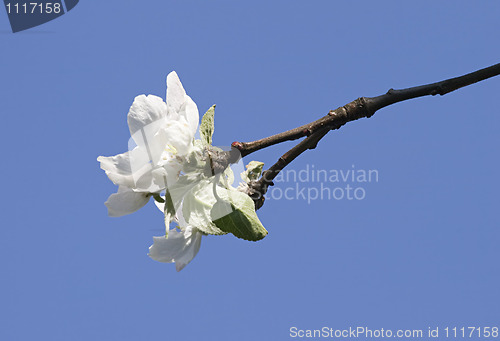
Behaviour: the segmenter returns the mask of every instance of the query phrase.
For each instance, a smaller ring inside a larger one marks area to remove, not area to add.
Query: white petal
[[[166,126],[158,131],[157,138],[168,146],[174,147],[177,152],[179,156],[183,156],[187,154],[190,150],[193,145],[193,136],[191,133],[190,127],[184,119],[179,119],[179,121],[169,121]]]
[[[135,132],[129,140],[128,149],[133,150],[138,147],[143,150],[143,152],[147,158],[148,162],[151,160],[153,164],[157,164],[161,156],[165,149],[166,145],[165,141],[159,138],[158,133],[161,129],[167,125],[167,119],[163,118],[148,125]]]
[[[176,72],[172,70],[172,72],[168,74],[166,83],[167,83],[166,101],[167,109],[167,117],[171,120],[177,120],[178,118],[181,107],[184,105],[186,93],[184,89]]]
[[[154,243],[149,249],[149,256],[156,261],[170,263],[175,262],[177,271],[181,270],[195,257],[199,250],[201,243],[202,234],[195,229],[188,226],[185,230],[180,232],[176,230],[169,231],[168,238],[164,236],[158,237],[153,237]]]
[[[101,167],[106,173],[106,174],[113,183],[142,191],[147,191],[152,185],[152,176],[151,172],[153,168],[152,164],[150,163],[148,155],[144,147],[140,147],[138,146],[131,151],[109,157],[100,156],[96,159],[101,163]]]
[[[176,213],[176,218],[180,226],[188,226],[183,214],[182,213],[182,203]]]
[[[195,103],[186,93],[182,85],[178,76],[174,70],[167,77],[167,94],[166,98],[167,114],[169,121],[173,120],[177,121],[183,118],[190,128],[189,131],[192,139],[196,132],[199,122],[199,114],[198,109]]]
[[[183,166],[173,160],[172,162],[168,162],[162,166],[160,166],[152,171],[152,187],[154,186],[162,190],[167,189],[172,186],[174,186],[179,176],[180,171]]]
[[[187,194],[192,191],[194,187],[198,185],[200,181],[198,177],[183,175],[172,185],[169,185],[168,189],[171,197],[172,202],[176,211],[179,212],[179,207],[181,206],[182,202]],[[186,226],[186,224],[181,224],[181,226]]]
[[[111,195],[105,203],[108,209],[108,215],[112,217],[118,217],[135,212],[136,211],[146,205],[149,200],[149,196],[146,195],[146,193],[140,193],[134,192],[128,188],[123,186],[119,186],[118,192]]]
[[[167,107],[165,102],[159,97],[152,95],[145,96],[144,94],[136,97],[129,111],[127,119],[131,136],[134,136],[134,134],[147,126],[165,118],[167,114]]]
[[[100,164],[101,169],[105,171],[107,175],[113,183],[129,187],[133,187],[134,185],[132,174],[129,152],[118,154],[118,155],[107,157],[103,156],[99,156],[97,160]]]
[[[197,106],[193,100],[188,96],[186,94],[186,99],[185,106],[182,107],[180,113],[180,117],[184,118],[188,124],[190,128],[192,138],[194,137],[198,127],[199,121],[199,112]]]

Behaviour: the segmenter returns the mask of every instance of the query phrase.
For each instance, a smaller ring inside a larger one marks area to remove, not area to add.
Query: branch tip
[[[244,149],[243,143],[239,142],[240,141],[236,141],[231,144],[231,147],[238,149],[240,151]]]

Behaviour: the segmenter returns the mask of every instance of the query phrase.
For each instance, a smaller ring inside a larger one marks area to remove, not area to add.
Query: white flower
[[[199,115],[196,104],[186,93],[176,73],[172,71],[167,77],[167,89],[166,102],[154,95],[136,97],[129,111],[127,119],[132,138],[129,144],[129,151],[112,157],[99,156],[98,160],[111,181],[120,186],[118,192],[110,196],[106,204],[110,216],[119,216],[135,212],[147,203],[151,193],[158,193],[175,182],[182,167],[183,159],[192,148],[194,136],[198,127]]]
[[[195,184],[182,184],[175,186],[184,165],[190,161],[186,157],[192,153],[201,153],[200,147],[194,145],[194,137],[198,127],[199,117],[197,106],[186,93],[176,73],[172,71],[167,77],[167,89],[166,102],[156,96],[151,95],[147,96],[143,95],[136,97],[129,111],[127,119],[131,136],[128,152],[110,157],[99,156],[98,160],[109,178],[119,186],[117,193],[111,195],[105,203],[109,215],[116,217],[132,213],[146,205],[151,196],[174,187],[180,192],[176,195],[177,206],[181,203],[186,190]],[[154,243],[150,248],[149,256],[153,259],[162,262],[175,262],[177,271],[183,269],[199,251],[202,234],[197,228],[186,224],[181,214],[179,214],[182,228],[168,231],[170,219],[167,223],[167,235],[154,238]],[[155,202],[163,212],[166,204]],[[195,167],[195,172],[203,170]]]
[[[131,137],[128,152],[110,157],[99,156],[98,160],[109,178],[118,186],[118,192],[111,195],[105,203],[110,216],[122,216],[136,211],[148,203],[150,197],[154,197],[155,202],[164,215],[166,228],[166,235],[154,238],[154,242],[149,249],[149,257],[160,262],[175,263],[177,271],[182,270],[198,253],[203,235],[218,235],[231,233],[240,238],[255,241],[264,238],[267,232],[258,219],[252,199],[246,194],[238,191],[233,187],[234,175],[230,168],[224,163],[226,154],[222,149],[212,146],[214,106],[209,109],[202,119],[200,134],[201,139],[195,141],[194,137],[198,127],[199,116],[197,106],[186,93],[176,73],[172,72],[167,77],[167,91],[166,102],[153,95],[136,97],[128,114],[128,121]],[[241,177],[246,182],[256,179],[262,170],[262,164],[254,162]],[[171,222],[178,222],[178,228],[170,229]]]

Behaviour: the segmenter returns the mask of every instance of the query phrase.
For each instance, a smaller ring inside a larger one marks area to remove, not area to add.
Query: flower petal
[[[156,186],[156,188],[163,190],[174,186],[179,176],[180,170],[181,172],[182,165],[178,163],[176,159],[172,159],[167,161],[162,165],[154,169],[151,174],[153,183],[151,187]]]
[[[194,137],[198,128],[199,122],[199,112],[196,104],[190,97],[186,95],[186,99],[185,106],[182,107],[180,113],[180,117],[184,118],[188,124],[189,125],[192,137]]]
[[[132,137],[139,131],[149,125],[165,118],[167,114],[167,105],[160,97],[152,95],[144,96],[146,95],[140,95],[135,98],[133,103],[129,110],[127,118],[130,132]],[[152,136],[155,132],[151,132]]]
[[[165,151],[166,143],[159,137],[158,133],[161,129],[167,125],[165,117],[148,125],[134,133],[129,141],[128,146],[129,151],[139,148],[147,159],[147,162],[151,161],[154,165],[158,164],[159,160],[164,152]]]
[[[96,159],[101,163],[101,168],[105,171],[110,180],[115,184],[125,186],[129,188],[145,191],[151,187],[152,181],[152,177],[151,173],[152,167],[147,154],[144,150],[145,149],[137,146],[134,150],[113,156],[109,157],[100,156]]]
[[[188,226],[185,230],[180,232],[174,229],[169,231],[168,238],[164,236],[157,237],[153,237],[154,243],[149,249],[149,256],[156,261],[170,263],[175,262],[177,271],[182,270],[197,254],[200,248],[202,234],[195,229]]]
[[[129,152],[125,152],[114,156],[107,157],[103,156],[99,156],[97,160],[100,164],[101,169],[105,171],[107,175],[113,183],[129,187],[134,187],[134,182],[132,176],[132,172],[130,160]]]
[[[198,109],[195,103],[186,93],[176,72],[172,71],[167,77],[167,93],[166,97],[167,113],[167,117],[171,120],[179,121],[182,117],[190,128],[189,130],[191,134],[191,139],[194,137],[199,123],[199,114]]]
[[[167,111],[167,117],[171,120],[177,120],[181,109],[185,102],[186,93],[178,76],[176,72],[173,71],[168,74],[166,83],[167,83],[166,99]]]
[[[132,213],[138,210],[147,204],[149,200],[149,196],[146,195],[146,193],[141,193],[135,192],[124,186],[119,186],[118,192],[110,195],[108,199],[105,203],[108,209],[108,215],[112,217],[118,217]]]
[[[193,137],[194,137],[191,133],[189,125],[182,119],[178,121],[169,121],[164,128],[160,129],[157,134],[156,138],[162,143],[166,146],[173,147],[179,156],[183,156],[187,154],[190,150],[193,144]]]

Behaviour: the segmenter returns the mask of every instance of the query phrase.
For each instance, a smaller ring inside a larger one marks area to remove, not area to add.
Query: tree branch
[[[320,126],[329,125],[333,129],[337,129],[341,126],[349,121],[372,116],[377,110],[395,103],[419,97],[430,95],[443,95],[474,83],[496,76],[500,74],[500,63],[459,77],[458,77],[426,85],[399,90],[390,89],[387,93],[380,96],[370,98],[364,97],[357,99],[359,105],[366,105],[364,113],[355,113],[346,121],[346,117],[341,113],[337,112],[343,108],[339,108],[329,112],[329,114],[315,121],[287,131],[258,140],[250,142],[233,142],[232,146],[240,151],[242,157],[246,156],[258,150],[283,142],[298,139],[302,137],[309,136],[317,130]],[[352,106],[354,102],[347,104]]]
[[[275,164],[265,171],[260,179],[249,184],[249,195],[254,199],[257,209],[261,207],[268,187],[273,185],[273,180],[281,170],[306,150],[315,148],[317,144],[330,130],[338,129],[348,122],[365,117],[370,117],[380,109],[396,103],[419,97],[431,95],[443,95],[464,87],[500,74],[500,63],[462,76],[430,84],[398,90],[391,89],[385,94],[375,97],[361,97],[343,106],[331,111],[325,116],[313,122],[275,135],[251,142],[233,142],[231,147],[243,157],[263,148],[286,141],[298,139],[302,137],[306,138],[282,156]]]

